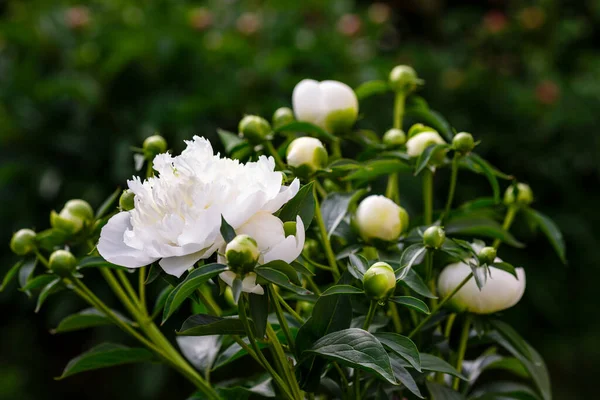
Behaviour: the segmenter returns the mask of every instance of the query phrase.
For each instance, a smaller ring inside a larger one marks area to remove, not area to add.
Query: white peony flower
[[[296,231],[295,235],[290,235],[286,237],[283,223],[280,219],[267,212],[258,212],[243,225],[235,230],[237,234],[241,234],[248,235],[256,241],[260,254],[258,261],[259,264],[264,264],[276,260],[282,260],[288,263],[292,262],[301,254],[305,240],[305,235],[304,226],[301,218],[297,215],[296,224]],[[256,284],[256,274],[252,272],[242,277],[242,291],[252,293],[263,294],[264,290],[261,286]],[[231,286],[236,276],[235,272],[231,271],[225,271],[219,275],[224,282]],[[218,255],[218,261],[221,263],[226,263],[226,259],[223,255],[226,247],[224,243],[219,250]]]
[[[460,311],[466,311],[478,314],[488,314],[500,311],[514,306],[521,298],[525,289],[525,273],[523,268],[516,268],[518,280],[510,273],[494,267],[489,267],[490,273],[486,283],[480,291],[474,278],[470,279],[452,298],[449,302],[451,306]],[[472,272],[470,266],[464,263],[454,263],[445,267],[438,278],[438,291],[442,298],[451,292]],[[497,257],[495,261],[501,261]]]
[[[371,239],[378,239],[386,241],[395,241],[400,235],[408,226],[408,215],[404,209],[389,199],[384,196],[378,195],[371,195],[362,200],[357,209],[355,222],[363,239],[367,241]]]
[[[342,133],[348,130],[356,121],[358,114],[358,100],[353,90],[346,84],[336,81],[329,80],[321,82],[309,79],[304,79],[296,85],[293,91],[292,100],[294,113],[298,121],[303,121],[312,123],[332,133]]]
[[[433,144],[441,144],[445,143],[444,139],[437,132],[431,131],[425,131],[417,134],[409,138],[406,144],[407,150],[407,154],[411,157],[416,157],[420,156],[423,151],[429,146]]]
[[[215,155],[209,140],[195,136],[193,141],[187,141],[187,147],[180,156],[173,157],[169,154],[161,154],[155,157],[153,164],[158,175],[142,182],[137,176],[128,182],[129,188],[135,195],[135,208],[130,211],[119,213],[112,217],[102,230],[97,250],[109,262],[130,268],[145,266],[157,260],[166,273],[179,276],[198,261],[209,257],[225,243],[220,233],[221,215],[235,230],[241,227],[257,215],[270,215],[295,196],[299,188],[299,181],[295,179],[289,187],[282,185],[283,174],[275,170],[274,159],[261,156],[258,161],[242,164],[237,161]]]

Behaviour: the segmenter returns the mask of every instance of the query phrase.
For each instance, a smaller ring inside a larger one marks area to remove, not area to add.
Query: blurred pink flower
[[[90,22],[90,13],[88,8],[84,6],[75,6],[67,9],[64,16],[66,25],[70,28],[74,30],[84,28],[88,26]]]
[[[338,21],[337,25],[337,29],[341,34],[349,37],[354,36],[361,30],[362,22],[359,16],[355,14],[344,14]]]
[[[506,16],[503,12],[499,11],[490,11],[484,15],[483,20],[484,27],[491,33],[496,33],[500,32],[505,29],[508,22]]]
[[[555,103],[558,99],[560,95],[560,89],[556,83],[550,80],[546,80],[539,83],[535,89],[535,93],[536,97],[540,103],[547,105],[551,105]]]

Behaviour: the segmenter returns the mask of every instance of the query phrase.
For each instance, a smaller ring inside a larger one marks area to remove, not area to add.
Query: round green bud
[[[402,227],[402,232],[404,232],[408,231],[410,219],[409,220],[409,215],[406,210],[402,207],[399,207],[399,211],[400,219]]]
[[[394,271],[390,265],[384,262],[377,262],[368,269],[363,278],[363,289],[368,297],[373,300],[385,300],[393,294],[396,284],[396,279]]]
[[[143,143],[143,148],[146,158],[152,159],[157,155],[166,152],[167,148],[167,142],[162,136],[158,135],[154,135],[145,139]]]
[[[245,275],[245,273],[253,271],[253,270],[259,259],[260,253],[257,243],[254,239],[247,235],[241,234],[243,235],[238,235],[230,242],[226,245],[225,255],[229,266],[231,267],[232,271],[239,275]]]
[[[129,211],[135,208],[134,200],[135,196],[135,194],[130,190],[125,190],[121,195],[119,201],[119,206],[122,212],[123,211]]]
[[[287,125],[295,121],[295,118],[293,112],[290,108],[286,107],[281,107],[276,110],[273,115],[272,120],[272,124],[275,129],[279,128],[279,127]]]
[[[407,134],[408,138],[411,138],[419,133],[424,132],[438,132],[433,128],[428,126],[421,123],[417,123],[413,125],[412,125]]]
[[[511,186],[506,190],[504,198],[504,203],[507,205],[511,205],[515,204],[522,205],[530,205],[533,201],[533,193],[529,185],[522,183],[517,183],[516,188],[515,186]]]
[[[248,140],[252,144],[257,144],[261,143],[266,140],[271,132],[271,127],[268,121],[261,117],[253,115],[247,115],[240,121],[238,129],[241,136]]]
[[[22,256],[30,253],[36,248],[36,244],[35,240],[36,234],[33,230],[29,229],[22,229],[13,234],[10,243],[10,248],[12,252],[20,256]]]
[[[77,261],[75,257],[71,252],[64,250],[57,250],[50,255],[49,262],[49,268],[56,274],[63,277],[68,276],[73,272],[77,264]]]
[[[67,202],[62,210],[67,210],[72,215],[86,222],[94,220],[94,213],[93,209],[88,202],[80,199],[72,199]]]
[[[59,213],[54,212],[56,211],[51,211],[50,217],[50,221],[51,227],[60,231],[64,232],[68,234],[74,234],[78,232],[83,228],[84,222],[82,219],[74,215],[67,209],[63,207],[63,210]]]
[[[406,135],[403,130],[393,128],[384,133],[383,139],[383,143],[388,146],[392,147],[404,145],[406,141]]]
[[[441,247],[445,241],[446,237],[445,232],[441,227],[437,226],[431,226],[424,232],[423,237],[423,242],[427,247],[437,249],[441,248]]]
[[[460,153],[466,154],[472,151],[475,146],[475,143],[473,137],[470,133],[460,132],[453,139],[452,144],[454,149]]]
[[[485,247],[480,250],[478,254],[478,258],[481,264],[485,264],[489,265],[493,264],[496,258],[496,253],[497,255],[496,249],[493,247]]]
[[[296,233],[296,225],[297,225],[295,221],[287,221],[286,223],[285,221],[283,225],[284,229],[285,237],[292,236],[294,236]]]
[[[412,67],[405,65],[398,65],[391,70],[389,77],[389,84],[391,89],[396,92],[410,93],[416,89],[417,85],[421,82],[417,75],[415,71]]]

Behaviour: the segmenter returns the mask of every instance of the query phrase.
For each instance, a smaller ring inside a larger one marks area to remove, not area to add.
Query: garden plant
[[[545,235],[559,258],[565,262],[565,245],[553,220],[531,207],[534,199],[531,187],[497,168],[477,154],[477,135],[456,130],[417,93],[423,82],[412,67],[399,64],[386,79],[365,82],[354,90],[342,82],[305,79],[297,84],[291,96],[291,109],[283,105],[268,119],[248,114],[239,121],[238,132],[217,131],[226,155],[216,154],[209,140],[195,135],[180,155],[172,155],[164,138],[158,134],[148,137],[141,147],[132,149],[138,175],[127,182],[127,190],[118,189],[94,210],[85,200],[74,199],[50,214],[50,229],[39,231],[23,229],[15,233],[9,245],[20,259],[6,274],[1,287],[17,277],[24,293],[37,296],[37,311],[49,297],[72,291],[90,306],[63,319],[54,330],[55,334],[111,324],[137,340],[137,347],[102,342],[70,361],[58,379],[100,368],[143,362],[164,362],[190,381],[190,399],[226,399],[272,397],[287,399],[414,399],[551,399],[550,381],[543,361],[535,349],[502,319],[502,311],[517,305],[526,288],[526,266],[513,265],[502,254],[503,246],[524,247],[509,231],[514,220],[522,219]],[[359,102],[389,92],[394,93],[389,130],[377,133],[360,127],[370,116],[360,114]],[[458,205],[454,200],[457,180],[464,174],[476,174],[489,181],[489,194]],[[403,207],[403,180],[419,180],[422,187],[422,212],[409,214]],[[91,279],[103,279],[122,306],[113,310],[88,284]],[[211,373],[233,363],[256,366],[226,380],[214,380]],[[433,199],[436,174],[450,174],[449,184],[442,199]],[[175,333],[160,328],[167,320],[184,313],[187,318]],[[502,371],[502,380],[488,378],[489,371]]]

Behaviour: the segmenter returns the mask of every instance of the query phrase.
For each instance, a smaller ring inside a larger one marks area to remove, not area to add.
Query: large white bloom
[[[409,138],[406,144],[407,150],[407,154],[411,157],[416,157],[420,156],[423,151],[428,147],[433,144],[441,144],[445,143],[444,139],[437,132],[431,131],[425,131],[417,134]]]
[[[297,84],[293,90],[292,99],[294,113],[298,121],[302,121],[309,122],[321,127],[329,132],[335,133],[347,131],[355,122],[358,115],[358,100],[353,90],[347,85],[341,82],[329,80],[320,82],[310,79],[304,79]]]
[[[257,162],[242,164],[237,161],[215,155],[209,140],[195,136],[193,141],[187,141],[187,147],[180,156],[174,157],[166,153],[155,157],[153,164],[158,176],[142,181],[136,177],[128,182],[129,188],[135,195],[135,209],[119,213],[112,217],[102,230],[98,247],[100,254],[111,263],[131,268],[145,266],[157,260],[167,273],[179,276],[199,260],[209,257],[225,243],[220,233],[221,215],[236,230],[248,222],[258,213],[270,215],[295,196],[299,188],[299,181],[295,179],[289,187],[282,185],[282,173],[274,170],[275,166],[274,159],[261,156]]]
[[[243,225],[236,230],[236,234],[244,234],[253,238],[257,243],[260,254],[258,264],[264,264],[276,260],[282,260],[289,263],[293,261],[301,254],[305,240],[305,235],[304,226],[301,218],[297,215],[296,224],[296,231],[295,235],[290,235],[286,237],[284,230],[283,222],[278,218],[267,212],[258,212]],[[248,273],[242,280],[242,291],[251,293],[264,294],[264,290],[260,285],[256,284],[256,273]],[[237,275],[232,271],[225,271],[220,274],[220,278],[231,287]],[[222,255],[225,251],[225,245],[223,244],[218,253],[218,261],[222,263],[226,263],[226,259]]]
[[[461,311],[467,311],[478,314],[488,314],[500,311],[514,306],[521,298],[525,289],[525,271],[521,268],[516,268],[517,278],[505,271],[494,267],[489,267],[491,273],[481,291],[472,277],[450,300],[451,305]],[[453,291],[471,272],[471,268],[466,263],[454,263],[445,267],[438,278],[438,293],[443,297]]]

